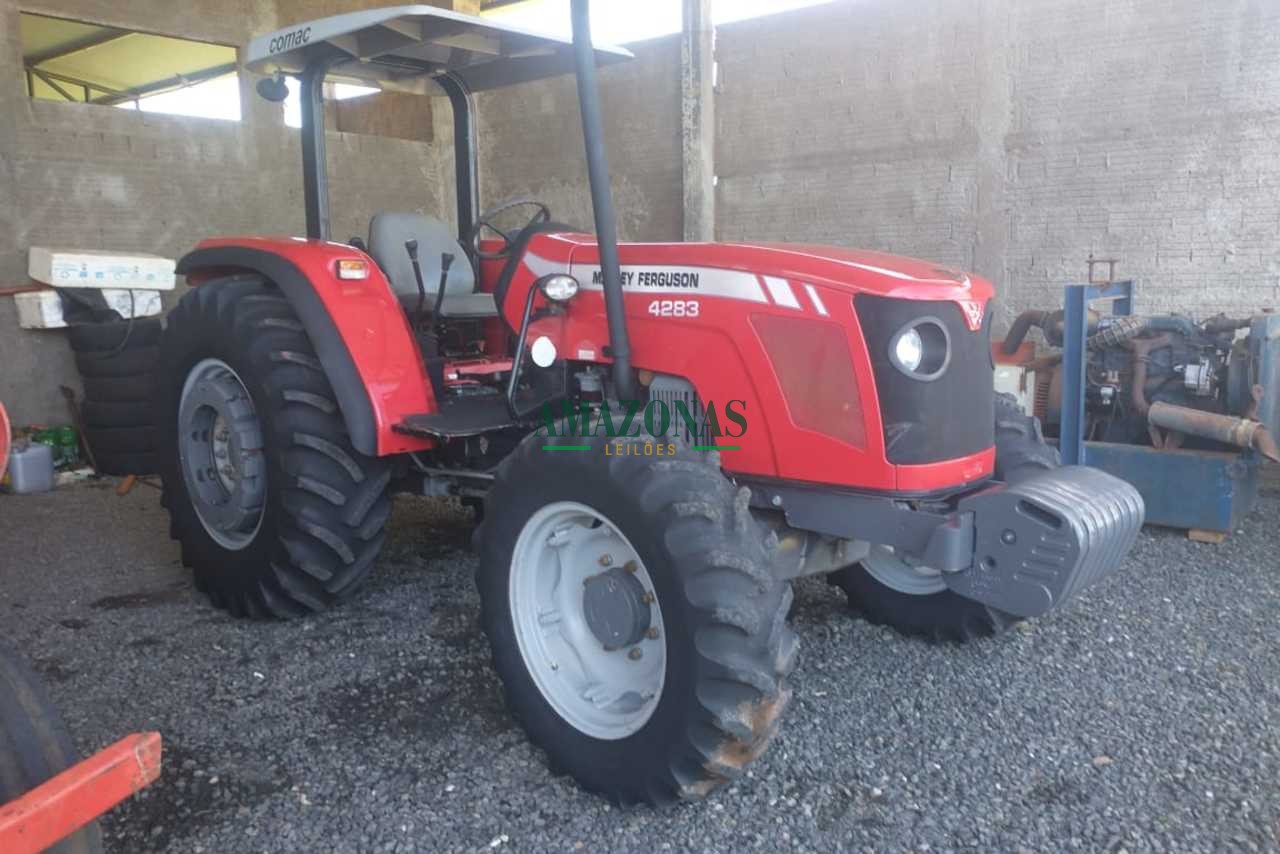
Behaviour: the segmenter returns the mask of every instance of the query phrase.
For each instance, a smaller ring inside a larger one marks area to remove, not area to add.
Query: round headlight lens
[[[899,334],[893,344],[894,361],[902,368],[909,372],[915,372],[920,366],[924,357],[924,347],[922,339],[919,333],[914,327]]]
[[[940,321],[932,317],[926,317],[905,325],[890,339],[888,355],[892,363],[898,370],[915,380],[926,382],[933,381],[944,374],[950,362],[950,335]]]
[[[545,277],[541,283],[541,288],[544,295],[552,301],[561,302],[567,301],[576,295],[579,289],[579,283],[574,277],[564,274],[556,274]]]

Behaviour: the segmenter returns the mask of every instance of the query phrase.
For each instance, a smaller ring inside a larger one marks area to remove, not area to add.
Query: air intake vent
[[[690,430],[683,415],[686,411],[698,425],[705,425],[705,414],[695,389],[689,381],[680,377],[658,374],[654,378],[649,386],[650,402],[663,402],[671,418],[672,428],[670,435],[677,435],[690,445],[708,444],[706,437],[694,435]]]

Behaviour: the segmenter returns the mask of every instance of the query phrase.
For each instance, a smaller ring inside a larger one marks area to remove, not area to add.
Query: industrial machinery
[[[572,44],[424,5],[362,11],[299,25],[255,39],[242,52],[265,98],[282,98],[284,73],[300,77],[307,238],[224,237],[203,242],[178,265],[193,287],[170,314],[162,340],[156,404],[164,498],[185,561],[214,603],[240,615],[292,617],[319,611],[352,594],[381,548],[394,489],[483,500],[478,577],[484,625],[510,708],[558,769],[622,803],[701,796],[740,773],[770,742],[787,702],[798,641],[786,623],[794,577],[832,573],[868,617],[911,633],[962,641],[1044,613],[1117,569],[1142,523],[1142,502],[1131,486],[1090,467],[1059,467],[1033,421],[991,390],[990,283],[930,263],[844,249],[770,244],[617,244],[595,65],[626,59],[625,50],[591,48],[586,0],[574,0]],[[327,76],[445,95],[453,109],[458,237],[435,218],[398,211],[373,216],[367,241],[330,242],[322,93]],[[575,70],[577,80],[596,234],[555,222],[545,204],[519,199],[478,215],[472,92]],[[532,213],[517,229],[503,220],[519,207]]]
[[[1280,426],[1280,316],[1268,314],[1236,318],[1219,315],[1200,321],[1184,315],[1134,315],[1133,281],[1105,282],[1068,286],[1064,310],[1027,310],[1018,316],[997,352],[997,387],[1019,395],[1025,406],[1039,417],[1048,436],[1060,439],[1063,460],[1099,466],[1133,483],[1145,496],[1148,522],[1193,530],[1199,535],[1229,531],[1253,505],[1259,466],[1265,461],[1280,462],[1275,436]],[[1039,354],[1026,338],[1034,328],[1054,351]],[[1090,302],[1112,305],[1110,313],[1089,307]]]

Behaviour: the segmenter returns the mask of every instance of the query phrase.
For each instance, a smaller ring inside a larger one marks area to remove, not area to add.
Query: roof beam
[[[90,34],[64,45],[24,57],[24,65],[30,68],[52,60],[61,58],[105,44],[131,34],[131,31],[104,27],[101,31]]]
[[[32,69],[29,73],[37,77],[43,82],[58,93],[67,101],[72,102],[80,101],[66,90],[54,79],[44,72],[37,69]]]
[[[185,74],[178,75],[127,90],[116,92],[93,99],[91,103],[109,106],[142,98],[165,91],[185,88],[237,71],[237,64],[233,62]],[[100,85],[94,87],[101,89]]]

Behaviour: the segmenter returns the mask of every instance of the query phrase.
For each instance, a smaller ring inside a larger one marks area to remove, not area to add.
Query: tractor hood
[[[994,295],[993,287],[986,280],[930,262],[875,252],[816,245],[771,243],[624,243],[619,245],[624,291],[658,292],[672,290],[691,295],[694,288],[709,296],[727,296],[760,301],[780,282],[819,286],[900,299],[921,300],[945,300],[982,306]],[[588,289],[600,289],[599,258],[594,238],[585,234],[540,234],[531,241],[523,262],[538,277],[551,272],[571,272]]]

